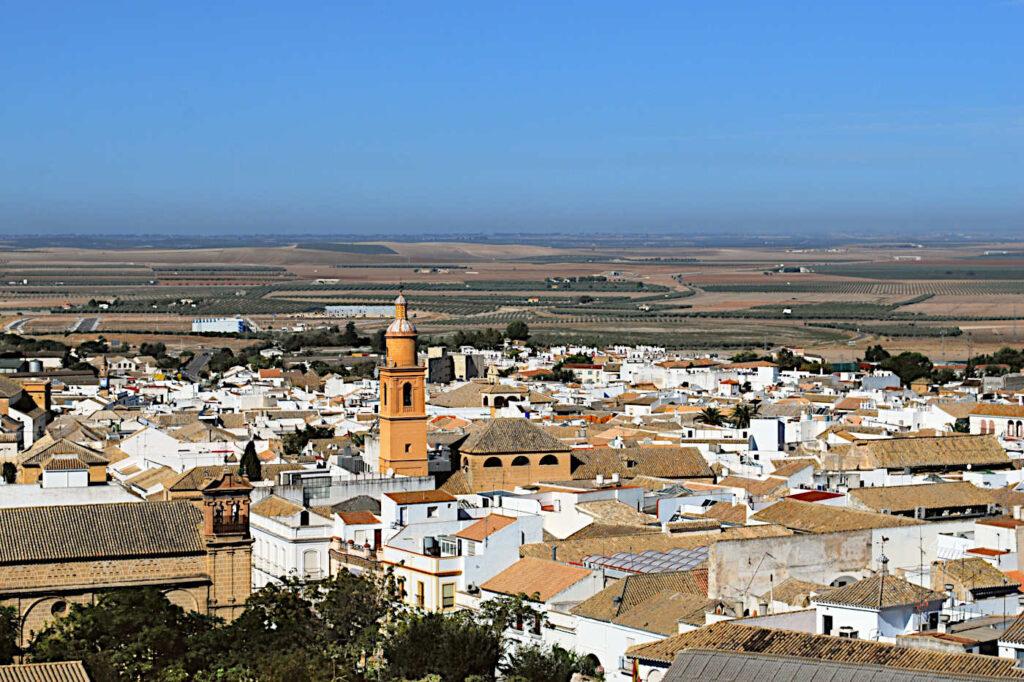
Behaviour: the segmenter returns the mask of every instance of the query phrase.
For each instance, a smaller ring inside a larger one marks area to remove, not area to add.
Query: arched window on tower
[[[403,407],[412,407],[413,403],[413,391],[411,383],[405,383],[403,386]]]
[[[383,405],[387,406],[387,400],[388,394],[387,385],[386,383],[382,383],[383,401]]]

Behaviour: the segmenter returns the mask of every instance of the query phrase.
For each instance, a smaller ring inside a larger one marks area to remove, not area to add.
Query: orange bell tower
[[[429,474],[427,450],[427,420],[425,408],[425,368],[417,364],[416,346],[418,334],[412,323],[408,320],[406,301],[401,293],[395,301],[396,317],[386,331],[386,361],[379,371],[380,387],[379,431],[380,439],[379,472],[385,473],[391,470],[398,474],[410,476],[425,476]]]

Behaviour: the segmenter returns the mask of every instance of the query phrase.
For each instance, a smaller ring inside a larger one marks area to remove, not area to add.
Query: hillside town
[[[302,348],[267,348],[252,356],[269,362],[192,362],[173,372],[150,348],[83,353],[77,370],[55,363],[44,353],[0,360],[0,605],[6,613],[12,667],[41,666],[80,681],[96,674],[66,642],[92,609],[110,608],[108,594],[153,593],[173,610],[239,624],[277,593],[354,580],[394,586],[394,607],[427,618],[480,618],[514,602],[516,614],[499,621],[504,652],[572,652],[577,674],[596,679],[665,682],[699,679],[728,665],[737,679],[772,676],[786,664],[807,679],[845,679],[852,669],[886,679],[1024,679],[1024,553],[1024,374],[969,372],[964,362],[907,373],[914,357],[895,362],[879,345],[867,359],[835,366],[798,348],[777,347],[728,357],[647,346],[534,347],[520,329],[491,348],[428,346],[421,343],[404,295],[398,295],[380,354],[348,348],[368,371],[319,374],[303,361]],[[470,679],[423,665],[396,678]],[[367,672],[387,641],[353,656],[352,670]],[[292,647],[275,623],[260,648]],[[151,671],[133,679],[168,679]]]

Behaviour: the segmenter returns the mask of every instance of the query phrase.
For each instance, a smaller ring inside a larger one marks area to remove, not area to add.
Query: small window
[[[524,456],[517,456],[512,460],[511,466],[515,467],[524,466],[529,466],[530,463],[528,458]]]
[[[68,608],[68,602],[61,600],[57,600],[51,607],[51,614],[56,617],[61,617],[67,614]]]
[[[441,606],[445,609],[454,608],[455,604],[455,583],[444,583],[442,586],[442,601]]]
[[[411,444],[410,443],[406,443],[404,447],[404,449],[405,453],[409,453],[411,448]]]
[[[437,518],[439,515],[439,506],[429,506],[427,509],[427,518]]]
[[[425,604],[425,587],[422,581],[417,581],[416,598],[416,605],[421,608],[423,608]]]
[[[554,455],[548,454],[541,458],[539,464],[543,466],[558,465],[558,458]]]
[[[491,468],[495,467],[499,468],[502,466],[502,462],[500,458],[496,457],[491,457],[484,461],[483,468]]]

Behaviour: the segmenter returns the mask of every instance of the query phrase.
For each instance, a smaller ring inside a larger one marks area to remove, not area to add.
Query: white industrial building
[[[216,318],[200,318],[192,320],[192,332],[206,332],[239,333],[249,331],[248,325],[244,319],[240,317],[220,317]]]

